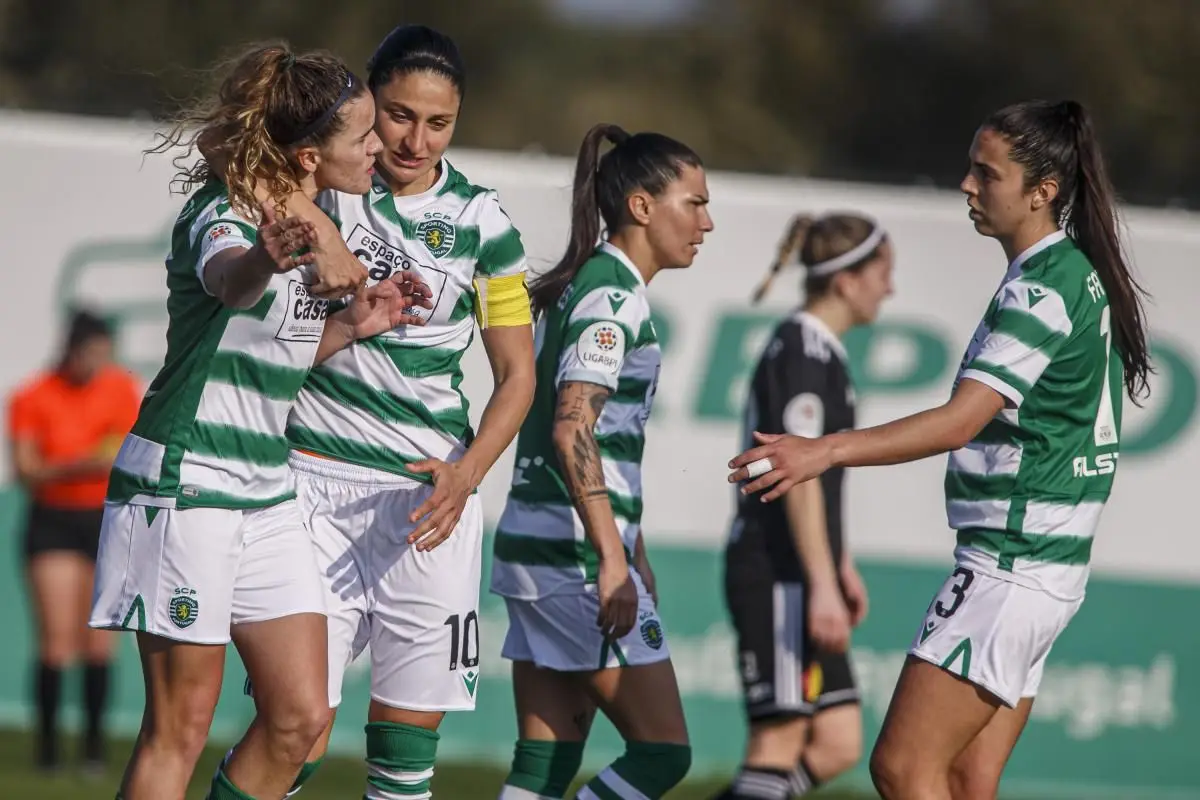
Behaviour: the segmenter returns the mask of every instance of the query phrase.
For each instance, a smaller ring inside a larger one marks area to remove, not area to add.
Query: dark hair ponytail
[[[630,134],[615,124],[600,123],[591,128],[584,137],[578,154],[573,186],[570,235],[567,249],[556,265],[531,283],[530,289],[535,316],[541,314],[555,303],[596,248],[601,232],[601,223],[611,233],[625,225],[625,199],[638,189],[657,197],[681,175],[684,167],[703,167],[699,156],[684,144],[664,135],[656,133]],[[601,157],[600,150],[605,140],[613,144],[613,149]]]
[[[1031,187],[1051,177],[1059,182],[1059,192],[1052,209],[1060,223],[1093,265],[1105,290],[1111,310],[1115,346],[1123,360],[1125,391],[1134,402],[1149,391],[1148,378],[1152,371],[1142,301],[1147,293],[1134,277],[1124,255],[1119,238],[1117,201],[1090,116],[1081,104],[1071,100],[1060,102],[1030,101],[1009,106],[991,115],[982,126],[996,131],[1009,140],[1011,160],[1024,166],[1027,186]]]

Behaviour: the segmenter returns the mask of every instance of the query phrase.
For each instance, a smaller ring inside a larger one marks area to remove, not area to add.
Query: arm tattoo
[[[569,408],[564,408],[561,403],[555,416],[555,422],[566,421],[582,424],[586,423],[586,419],[583,412],[584,398],[577,395]]]
[[[574,466],[574,479],[572,488],[576,496],[576,501],[583,502],[594,497],[607,494],[598,447],[590,431],[577,429],[573,446]]]
[[[573,430],[568,439],[570,449],[560,454],[564,461],[564,477],[573,501],[579,505],[607,494],[599,448],[594,435],[593,429],[610,391],[602,386],[580,383],[568,383],[560,399],[554,422],[569,424]]]

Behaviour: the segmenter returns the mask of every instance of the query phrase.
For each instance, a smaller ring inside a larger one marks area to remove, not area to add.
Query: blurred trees
[[[670,133],[690,143],[715,168],[892,182],[957,185],[973,129],[987,111],[1018,98],[1075,96],[1094,110],[1121,194],[1135,203],[1200,205],[1200,159],[1192,158],[1191,139],[1200,127],[1200,0],[922,0],[926,15],[903,15],[900,0],[702,0],[691,17],[668,28],[586,27],[571,24],[555,13],[552,0],[433,3],[362,0],[335,5],[319,0],[207,0],[191,3],[142,0],[0,0],[0,106],[108,115],[165,114],[204,82],[203,68],[248,40],[284,37],[300,48],[328,47],[360,69],[380,38],[398,22],[423,21],[456,36],[469,65],[469,89],[456,143],[466,146],[573,154],[584,129],[599,120]]]

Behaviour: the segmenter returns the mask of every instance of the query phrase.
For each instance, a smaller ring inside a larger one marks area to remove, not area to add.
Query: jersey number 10
[[[460,627],[460,615],[456,614],[449,616],[443,625],[451,627],[450,634],[451,638],[450,671],[457,670],[461,653],[461,665],[467,669],[472,669],[478,666],[479,660],[479,629],[477,613],[471,610],[463,619]],[[461,627],[461,652],[460,650],[460,629]]]

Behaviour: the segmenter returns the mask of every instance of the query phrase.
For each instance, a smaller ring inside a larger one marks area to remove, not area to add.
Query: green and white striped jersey
[[[1123,396],[1123,363],[1113,346],[1110,308],[1099,275],[1074,243],[1061,231],[1042,239],[1013,262],[967,349],[956,382],[966,377],[988,385],[1006,398],[1006,407],[966,446],[950,454],[945,481],[948,521],[957,534],[956,558],[964,566],[1070,600],[1084,595],[1094,534],[1113,483],[1117,460]]]
[[[295,497],[292,475],[287,463],[288,446],[284,434],[288,413],[314,360],[326,321],[327,303],[309,296],[307,272],[302,269],[273,276],[262,299],[251,309],[235,311],[210,294],[202,281],[205,266],[214,255],[230,247],[251,248],[256,240],[256,228],[232,211],[224,185],[211,180],[191,196],[174,224],[167,262],[168,312],[167,352],[163,366],[148,388],[137,421],[119,452],[109,481],[108,500],[161,507],[260,508]]]
[[[491,591],[503,596],[531,599],[567,591],[579,591],[596,579],[598,560],[569,494],[552,440],[559,387],[566,382],[585,382],[603,385],[612,391],[594,428],[606,486],[618,528],[627,551],[633,553],[643,508],[641,467],[645,430],[657,385],[661,355],[644,281],[638,270],[620,250],[605,242],[580,270],[557,303],[540,317],[535,334],[537,382],[533,404],[519,434],[511,490],[495,536]]]
[[[476,278],[493,278],[524,273],[527,265],[520,235],[500,206],[496,192],[471,184],[444,159],[439,180],[426,193],[395,197],[382,179],[377,179],[369,194],[362,196],[323,191],[317,202],[338,224],[349,247],[367,266],[371,285],[405,269],[417,271],[432,289],[433,310],[416,308],[426,325],[400,327],[342,350],[314,369],[303,387],[289,421],[287,435],[292,448],[429,482],[430,475],[409,473],[406,464],[430,457],[449,462],[459,460],[473,437],[468,414],[468,402],[459,387],[463,377],[460,362],[475,334]]]

